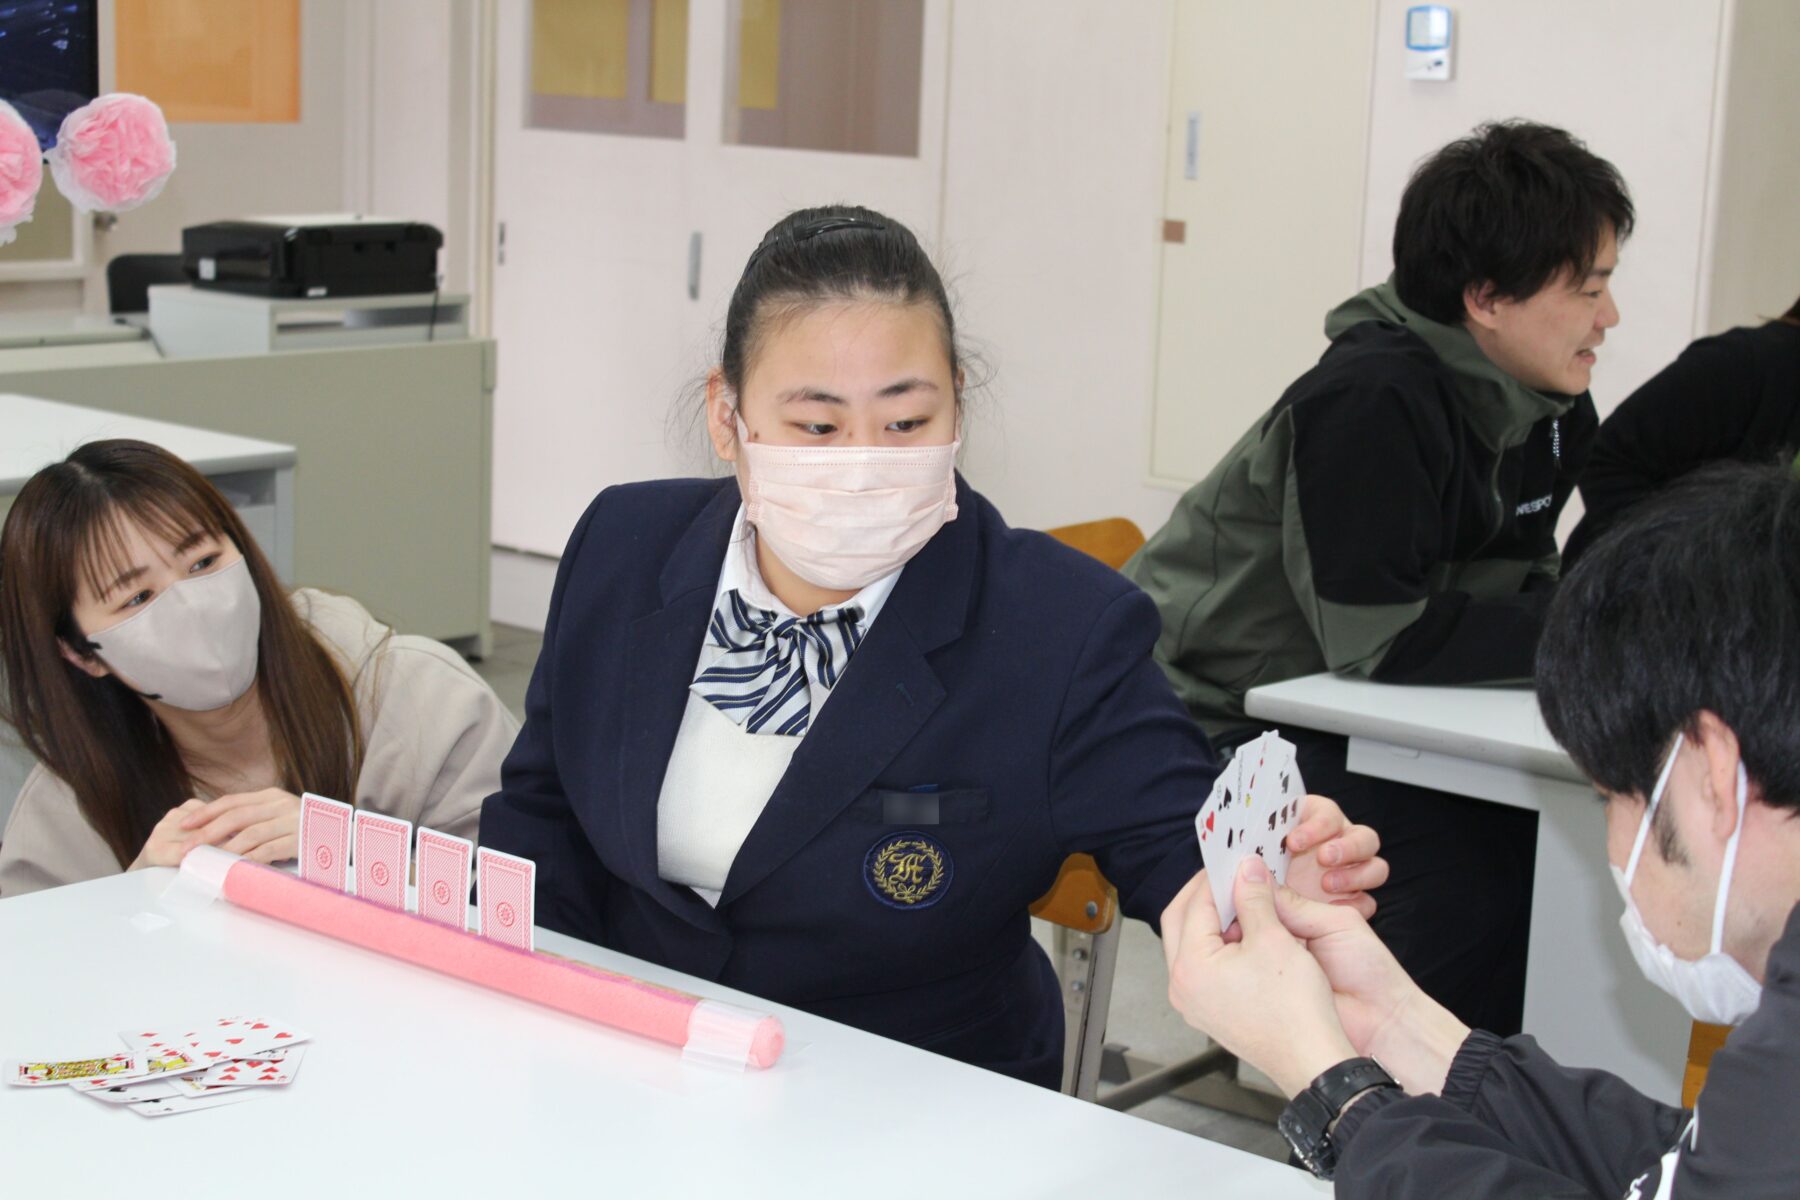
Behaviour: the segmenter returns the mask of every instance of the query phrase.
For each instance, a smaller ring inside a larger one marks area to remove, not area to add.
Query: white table
[[[0,1158],[7,1195],[316,1195],[726,1197],[915,1194],[942,1197],[1319,1197],[1330,1188],[1291,1168],[539,930],[539,948],[781,1015],[790,1049],[773,1070],[736,1073],[682,1061],[679,1052],[217,903],[199,909],[158,908],[173,872],[153,869],[0,901],[0,1058],[108,1049],[129,1024],[255,1012],[284,1016],[316,1036],[294,1084],[244,1104],[151,1120],[65,1091],[0,1087]],[[146,934],[130,922],[141,911],[174,916],[173,924]]]
[[[1607,869],[1603,809],[1584,777],[1545,729],[1530,689],[1490,687],[1402,687],[1328,675],[1314,675],[1254,689],[1245,698],[1250,716],[1348,736],[1348,770],[1534,811],[1539,813],[1523,1028],[1567,1064],[1605,1067],[1661,1100],[1677,1102],[1691,1023],[1679,1005],[1642,979],[1616,923],[1622,907]]]

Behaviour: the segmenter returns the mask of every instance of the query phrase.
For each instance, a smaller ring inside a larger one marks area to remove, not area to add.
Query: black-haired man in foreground
[[[1619,321],[1608,284],[1635,212],[1618,172],[1562,129],[1513,121],[1482,127],[1424,160],[1406,187],[1395,229],[1393,278],[1352,298],[1325,318],[1331,346],[1179,504],[1169,522],[1124,569],[1158,603],[1164,625],[1156,656],[1189,709],[1224,750],[1262,731],[1243,711],[1248,689],[1328,669],[1395,683],[1444,684],[1524,680],[1559,569],[1555,529],[1598,425],[1588,380],[1606,331]],[[1354,820],[1379,829],[1392,875],[1378,895],[1377,930],[1428,991],[1468,1022],[1511,1034],[1521,1023],[1535,838],[1534,813],[1347,772],[1345,738],[1286,726],[1308,791],[1332,796]]]
[[[1622,927],[1641,968],[1699,1020],[1738,1025],[1717,1055],[1692,1113],[1658,1103],[1604,1072],[1564,1068],[1529,1039],[1473,1031],[1415,985],[1357,913],[1304,900],[1255,869],[1234,881],[1239,918],[1227,942],[1206,883],[1190,884],[1162,917],[1172,1002],[1194,1024],[1266,1072],[1294,1098],[1280,1124],[1303,1161],[1336,1181],[1339,1197],[1496,1197],[1756,1200],[1800,1195],[1800,749],[1800,482],[1782,467],[1714,467],[1637,508],[1590,550],[1557,592],[1537,655],[1537,694],[1547,724],[1604,799],[1608,861],[1626,903]]]

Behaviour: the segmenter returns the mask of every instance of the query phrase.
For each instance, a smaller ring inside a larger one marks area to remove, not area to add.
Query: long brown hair
[[[192,466],[157,446],[133,440],[92,441],[34,475],[19,492],[0,534],[0,658],[6,682],[3,718],[17,730],[25,747],[72,789],[82,813],[124,867],[134,860],[158,819],[195,793],[194,781],[167,731],[147,704],[114,677],[91,677],[63,658],[58,643],[85,654],[89,645],[72,614],[81,582],[98,594],[123,566],[123,529],[131,523],[178,545],[193,531],[229,539],[242,553],[260,599],[261,615],[256,682],[283,787],[351,798],[365,749],[351,686],[330,652],[303,621],[240,517],[215,487]]]

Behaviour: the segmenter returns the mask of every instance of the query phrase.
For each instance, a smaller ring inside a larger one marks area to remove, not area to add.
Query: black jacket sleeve
[[[1750,340],[1727,335],[1696,340],[1675,360],[1624,400],[1603,424],[1579,487],[1585,514],[1564,549],[1565,570],[1633,505],[1703,463],[1734,457],[1755,420],[1763,389]]]
[[[484,800],[480,823],[480,842],[484,846],[531,859],[540,865],[541,877],[558,879],[558,887],[538,886],[537,924],[598,942],[604,934],[604,899],[612,877],[592,853],[564,790],[556,759],[553,704],[556,683],[557,645],[568,578],[579,559],[586,535],[608,496],[603,491],[576,525],[559,565],[547,615],[543,642],[525,697],[525,721],[501,769],[500,791]],[[578,867],[570,864],[571,857],[579,857]]]
[[[1452,1065],[1442,1096],[1407,1097],[1397,1092],[1375,1093],[1347,1111],[1334,1134],[1343,1150],[1337,1180],[1338,1197],[1424,1198],[1585,1197],[1681,1200],[1791,1200],[1800,1193],[1800,906],[1795,907],[1768,961],[1759,1006],[1714,1057],[1694,1114],[1652,1101],[1609,1073],[1560,1067],[1525,1036],[1501,1042],[1488,1033],[1471,1033]]]
[[[1633,1179],[1653,1168],[1678,1139],[1689,1118],[1685,1111],[1656,1103],[1607,1072],[1565,1068],[1552,1061],[1529,1036],[1504,1041],[1479,1030],[1466,1041],[1451,1068],[1442,1096],[1407,1097],[1396,1092],[1378,1093],[1350,1109],[1335,1134],[1343,1150],[1336,1182],[1337,1197],[1398,1199],[1454,1196],[1467,1200],[1525,1196],[1563,1200],[1624,1197]]]

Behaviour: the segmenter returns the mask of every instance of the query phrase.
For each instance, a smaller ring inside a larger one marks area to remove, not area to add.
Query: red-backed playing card
[[[480,912],[480,934],[485,938],[528,951],[533,950],[535,864],[527,859],[482,847],[477,852],[478,868],[477,896]]]
[[[420,916],[460,930],[467,930],[467,913],[473,843],[468,840],[422,827],[417,832],[417,911]]]
[[[302,798],[299,834],[299,861],[301,878],[342,891],[346,888],[352,827],[353,808],[349,805],[307,792]]]
[[[354,820],[354,860],[357,896],[390,909],[405,911],[413,826],[410,822],[365,810],[357,810]]]

